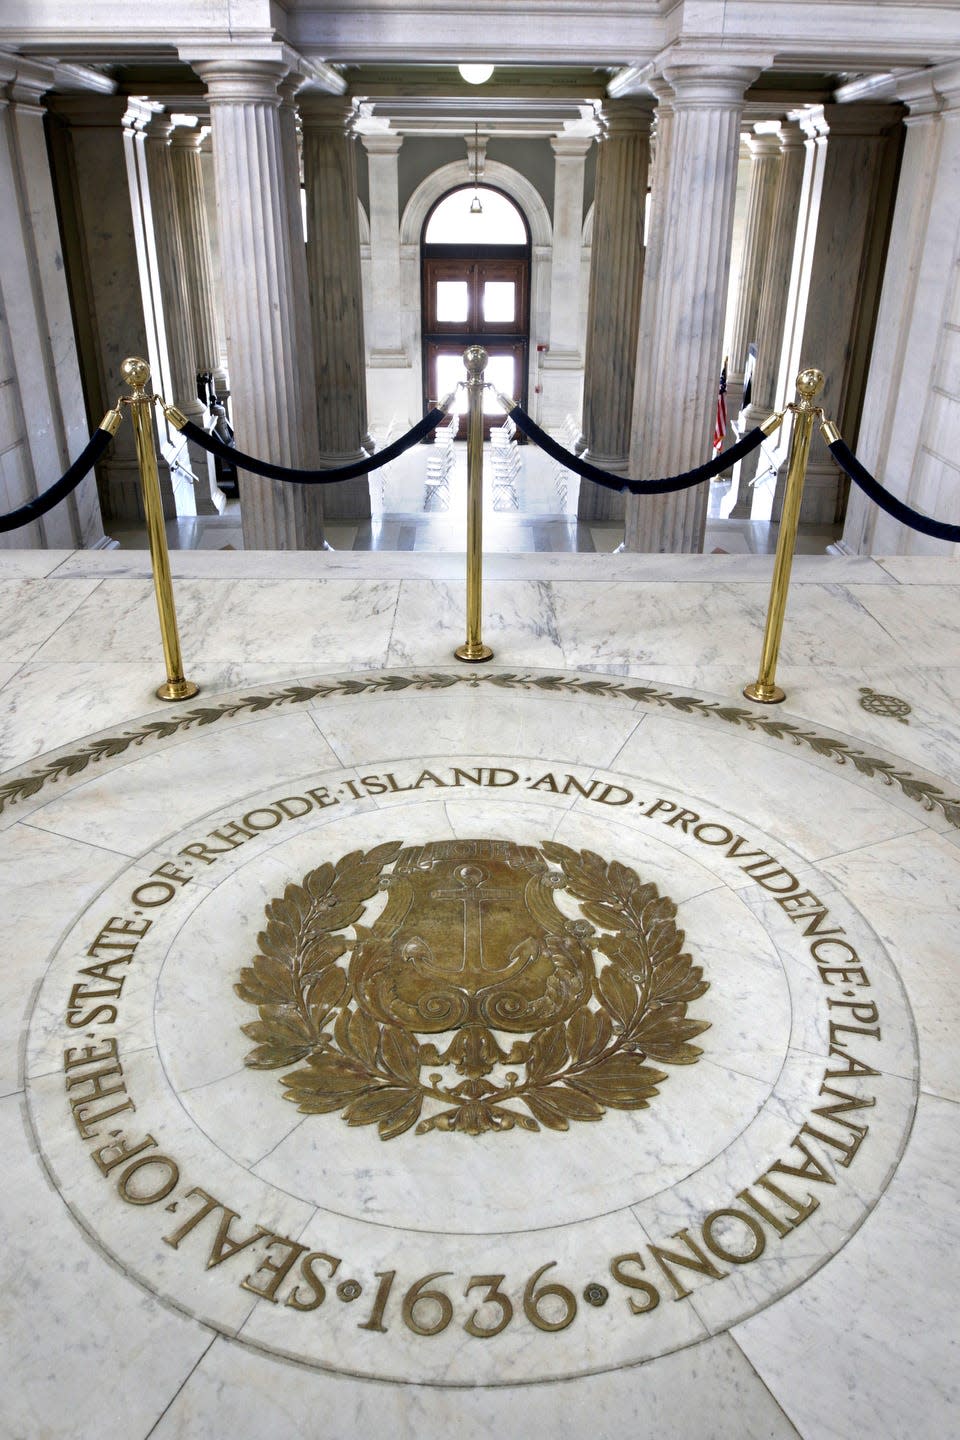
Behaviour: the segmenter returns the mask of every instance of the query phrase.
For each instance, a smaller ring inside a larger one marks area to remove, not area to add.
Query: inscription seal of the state
[[[571,1121],[599,1120],[607,1109],[644,1109],[668,1075],[653,1064],[690,1064],[703,1052],[690,1041],[710,1026],[706,1020],[687,1017],[687,1007],[709,988],[684,948],[684,933],[675,923],[676,905],[619,861],[547,841],[534,848],[499,839],[438,841],[408,848],[395,841],[318,866],[267,906],[257,954],[234,988],[241,999],[259,1008],[259,1019],[242,1027],[256,1045],[244,1063],[256,1069],[286,1069],[283,1094],[305,1113],[341,1112],[350,1125],[376,1124],[385,1141],[408,1131],[455,1130],[472,1135],[514,1129],[567,1131]]]

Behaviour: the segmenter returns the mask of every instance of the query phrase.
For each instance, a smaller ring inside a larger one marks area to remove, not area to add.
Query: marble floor
[[[644,1432],[669,1440],[942,1440],[960,1426],[957,1028],[960,1024],[960,560],[797,556],[779,672],[785,705],[757,707],[741,697],[759,656],[771,563],[767,555],[490,554],[485,565],[484,617],[492,664],[467,668],[451,657],[464,634],[463,556],[425,553],[248,553],[184,548],[171,554],[186,672],[203,687],[195,700],[162,707],[152,694],[163,675],[147,555],[119,551],[4,552],[0,560],[0,1123],[3,1133],[0,1434],[19,1440],[168,1440],[289,1436],[607,1440]]]

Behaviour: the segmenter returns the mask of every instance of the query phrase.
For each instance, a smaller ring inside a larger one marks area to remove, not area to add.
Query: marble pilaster
[[[886,488],[912,507],[949,523],[960,523],[960,464],[960,385],[957,380],[960,324],[960,65],[949,64],[903,77],[897,84],[897,97],[908,106],[905,146],[864,403],[856,449],[864,463]],[[841,551],[864,554],[953,554],[959,549],[898,524],[851,486]]]
[[[212,373],[219,394],[228,389],[228,378],[220,363],[220,348],[218,339],[207,209],[205,205],[200,150],[203,132],[202,128],[179,125],[171,132],[170,154],[180,225],[180,232],[185,270],[188,317],[192,334],[193,356],[199,371]]]
[[[362,458],[367,429],[366,380],[355,141],[350,130],[354,109],[352,102],[339,97],[301,96],[304,168],[308,220],[306,254],[313,328],[314,365],[316,374],[321,464],[341,465]],[[327,517],[370,519],[369,481],[363,478],[329,487],[324,497]]]
[[[301,363],[312,366],[312,356],[302,353],[299,331],[289,183],[281,139],[279,84],[288,69],[282,60],[238,58],[190,61],[205,83],[211,111],[213,154],[220,230],[221,264],[234,428],[239,448],[287,466],[310,464],[314,458],[304,454],[302,395],[299,376]],[[245,474],[240,477],[245,546],[251,549],[315,548],[323,543],[317,492]],[[305,513],[304,494],[311,498],[310,511]]]
[[[806,365],[822,369],[827,381],[818,402],[838,424],[849,444],[856,445],[899,155],[902,109],[899,105],[848,105],[816,106],[812,125],[826,135],[825,151],[819,138],[813,142],[823,150],[819,194],[814,176],[810,209],[802,218],[793,267],[802,273],[790,289],[801,301],[783,344],[777,404],[793,398],[796,373]],[[817,444],[808,467],[801,521],[812,524],[833,524],[842,516],[847,488],[827,451]],[[779,518],[786,471],[782,471],[774,500],[773,519]]]
[[[319,464],[319,444],[312,322],[306,256],[303,212],[301,202],[302,164],[297,95],[303,78],[293,71],[279,85],[279,134],[285,180],[284,189],[287,207],[291,270],[294,305],[296,367],[292,376],[300,419],[302,463],[315,469]],[[323,528],[325,493],[319,487],[288,486],[299,533],[304,537],[300,548],[324,548]]]
[[[40,99],[53,83],[53,69],[12,57],[0,57],[0,242],[4,258],[0,292],[3,362],[0,377],[0,511],[5,512],[27,502],[54,482],[86,444],[91,429],[85,411],[58,228]],[[95,477],[90,474],[68,498],[38,522],[0,537],[2,547],[94,547],[104,539]]]
[[[385,132],[372,132],[360,136],[368,159],[370,222],[371,293],[366,311],[369,327],[366,338],[368,367],[377,372],[370,390],[371,421],[376,429],[386,427],[395,413],[407,415],[411,359],[405,348],[400,307],[397,299],[401,292],[401,259],[398,170],[398,155],[403,141],[401,136]]]
[[[756,342],[763,278],[771,240],[776,190],[781,164],[781,151],[778,127],[761,121],[746,140],[750,155],[750,174],[743,253],[733,322],[728,374],[728,411],[733,417],[740,412],[748,345]]]
[[[51,156],[63,224],[64,260],[73,301],[77,344],[89,412],[95,425],[124,389],[119,366],[128,355],[145,355],[157,375],[155,334],[141,280],[142,244],[138,254],[138,227],[143,219],[134,205],[124,121],[130,102],[121,95],[63,94],[49,98]],[[143,519],[133,427],[126,421],[97,470],[105,519],[118,521]],[[171,519],[176,512],[167,466],[160,464],[160,483],[165,515]]]
[[[592,463],[626,476],[629,462],[630,435],[644,267],[644,224],[653,104],[614,100],[604,107],[604,133],[598,151],[584,383],[583,430]],[[582,480],[580,488],[578,514],[581,519],[624,519],[624,496]]]
[[[646,383],[659,391],[650,426],[631,449],[631,472],[636,475],[666,475],[685,471],[709,458],[715,412],[728,278],[744,90],[757,73],[754,67],[712,64],[670,66],[664,73],[674,92],[671,150],[661,253],[658,260],[655,354]],[[708,497],[704,486],[644,500],[628,508],[625,544],[628,549],[660,552],[700,550],[702,543]]]
[[[634,387],[630,441],[630,474],[639,475],[640,449],[645,437],[656,434],[657,410],[660,393],[654,381],[658,357],[657,322],[661,290],[660,275],[665,229],[666,201],[669,185],[674,111],[673,106],[674,92],[661,76],[652,76],[647,84],[657,101],[651,149],[651,193],[648,202],[647,232],[638,334],[638,349]],[[631,539],[637,534],[640,506],[649,503],[629,494],[625,499],[625,547],[632,548]]]
[[[786,121],[779,128],[781,158],[773,204],[773,211],[756,323],[757,356],[750,403],[742,412],[742,422],[747,430],[763,420],[775,409],[776,397],[791,267],[797,235],[797,223],[805,161],[805,133],[796,121]],[[731,518],[749,518],[752,507],[753,492],[748,485],[757,472],[760,454],[758,449],[740,463],[738,498],[731,512]]]
[[[550,139],[555,159],[555,175],[550,306],[549,348],[543,359],[542,421],[547,427],[561,425],[568,413],[578,416],[581,406],[584,361],[581,336],[583,299],[582,263],[583,207],[586,153],[594,142],[591,136],[564,134]]]
[[[212,297],[215,322],[218,362],[218,367],[215,373],[218,385],[222,384],[228,394],[230,383],[227,362],[226,332],[223,305],[219,231],[220,225],[216,202],[216,189],[212,148],[212,132],[209,124],[204,124],[200,131],[199,152],[203,202],[206,215],[211,265]]]
[[[196,350],[187,286],[187,270],[178,195],[175,186],[171,144],[173,122],[167,114],[155,114],[143,128],[150,215],[157,263],[156,273],[152,276],[155,310],[164,334],[169,370],[164,382],[165,394],[193,423],[205,429],[209,418],[205,405],[198,399],[197,374],[201,367]],[[216,484],[214,465],[206,452],[184,440],[178,432],[161,424],[161,432],[168,431],[162,448],[173,473],[178,513],[214,514],[223,508],[223,497]],[[185,465],[195,480],[195,487],[177,468]]]

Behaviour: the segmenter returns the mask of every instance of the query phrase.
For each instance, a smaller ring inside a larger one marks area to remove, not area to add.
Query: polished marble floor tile
[[[153,588],[136,551],[60,558],[56,575],[8,580],[0,671],[0,1143],[7,1158],[0,1328],[16,1381],[0,1393],[3,1434],[176,1440],[221,1433],[440,1436],[675,1437],[925,1440],[949,1434],[958,1399],[951,1298],[958,1284],[952,1179],[958,1152],[954,983],[960,886],[960,643],[951,583],[914,584],[920,561],[798,560],[781,666],[785,706],[753,707],[740,694],[758,655],[770,560],[746,553],[693,558],[545,554],[491,557],[483,607],[494,663],[464,668],[451,658],[464,626],[458,557],[407,552],[276,557],[193,550],[175,555],[185,655],[204,692],[187,706],[160,707]],[[863,688],[910,704],[860,709]]]

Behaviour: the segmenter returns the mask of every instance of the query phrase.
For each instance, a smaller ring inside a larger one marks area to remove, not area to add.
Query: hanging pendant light
[[[458,66],[459,73],[466,82],[472,84],[483,84],[490,78],[494,71],[494,66],[490,64],[475,64],[465,63]]]
[[[478,122],[475,122],[475,129],[473,159],[473,176],[474,194],[468,212],[473,215],[479,215],[483,213],[483,209],[479,194],[479,129]]]

